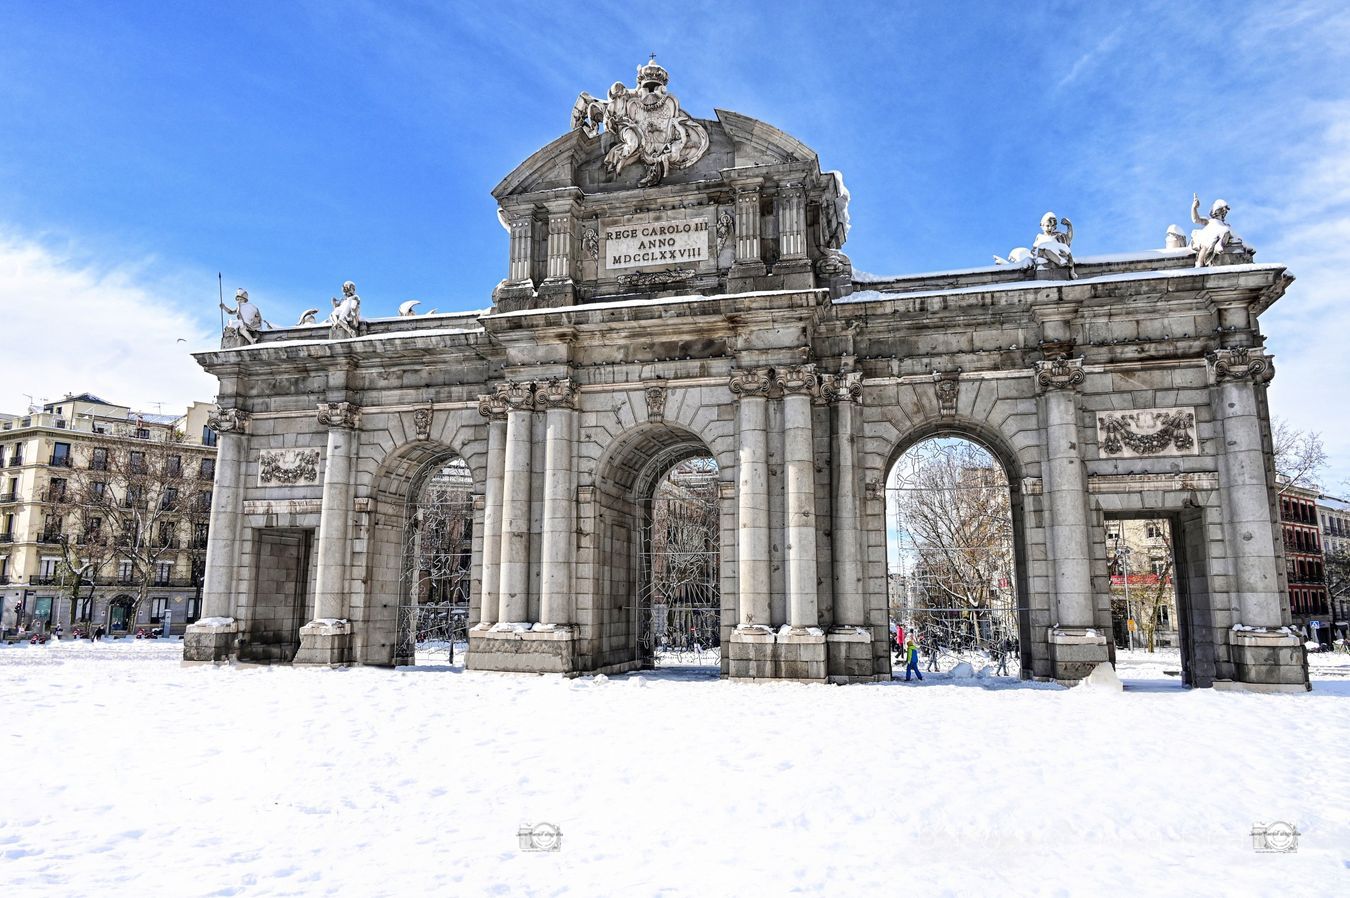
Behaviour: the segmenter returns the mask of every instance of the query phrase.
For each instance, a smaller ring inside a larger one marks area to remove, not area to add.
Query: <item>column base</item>
[[[1094,628],[1056,627],[1049,631],[1049,652],[1053,679],[1065,685],[1074,685],[1092,673],[1099,663],[1111,663],[1106,637]]]
[[[1213,688],[1262,692],[1302,692],[1310,689],[1306,651],[1299,638],[1285,628],[1251,628],[1239,626],[1230,630],[1230,656],[1234,666],[1235,678],[1229,681],[1216,681]]]
[[[348,621],[337,619],[316,619],[300,627],[300,646],[292,661],[293,665],[309,665],[339,667],[349,664],[352,628]]]
[[[533,630],[530,624],[499,624],[487,631],[470,631],[466,665],[468,669],[508,672],[569,674],[576,672],[576,633],[569,625],[549,625],[553,629]]]
[[[236,651],[239,628],[237,621],[232,618],[203,618],[189,625],[184,632],[183,661],[188,662],[209,662],[216,663],[230,660]]]
[[[871,633],[862,627],[839,626],[831,629],[825,636],[827,653],[827,673],[829,682],[840,684],[860,682],[871,682],[877,680]]]
[[[750,679],[782,679],[824,683],[827,677],[826,660],[826,637],[820,629],[783,627],[776,633],[768,627],[757,625],[742,626],[734,629],[728,647],[728,675],[733,678]]]

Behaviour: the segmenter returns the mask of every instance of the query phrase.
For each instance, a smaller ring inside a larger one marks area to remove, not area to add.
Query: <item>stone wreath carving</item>
[[[1135,455],[1190,454],[1196,445],[1194,433],[1195,417],[1190,409],[1144,410],[1119,414],[1103,414],[1098,416],[1099,442],[1106,455]]]
[[[263,450],[260,455],[260,467],[259,480],[261,484],[279,484],[285,486],[306,485],[318,483],[319,477],[318,468],[320,452],[316,449],[289,449],[287,450]]]
[[[682,282],[691,278],[697,273],[693,268],[679,268],[663,271],[638,273],[621,276],[617,279],[618,283],[625,286],[650,286]]]

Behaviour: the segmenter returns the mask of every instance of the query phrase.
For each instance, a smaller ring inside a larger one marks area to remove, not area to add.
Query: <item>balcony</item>
[[[61,455],[54,454],[49,458],[48,465],[54,467],[59,467],[68,468],[72,467],[71,457],[69,454]]]
[[[37,574],[29,576],[29,585],[34,586],[49,586],[61,584],[63,578],[53,574]]]
[[[4,533],[0,535],[0,543],[13,543],[13,533]]]
[[[63,536],[62,531],[45,531],[39,534],[37,541],[40,544],[55,544],[60,542]]]
[[[176,550],[180,549],[180,541],[175,538],[170,539],[157,539],[153,541],[151,545],[153,549],[159,549]]]
[[[6,493],[0,494],[0,503],[10,503],[18,501],[18,497],[16,492],[8,492]]]
[[[8,467],[19,467],[23,465],[24,461],[21,455],[16,455],[11,457],[8,463]]]

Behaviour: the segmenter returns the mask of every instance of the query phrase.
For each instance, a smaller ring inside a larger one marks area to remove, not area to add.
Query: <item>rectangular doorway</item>
[[[241,646],[240,656],[244,660],[263,662],[291,662],[299,648],[299,629],[308,620],[311,601],[313,529],[264,528],[255,531],[255,579],[248,636]]]

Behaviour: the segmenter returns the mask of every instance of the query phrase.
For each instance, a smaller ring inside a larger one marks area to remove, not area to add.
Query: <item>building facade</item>
[[[1293,624],[1302,638],[1328,647],[1332,640],[1330,599],[1326,586],[1322,530],[1317,507],[1320,495],[1319,491],[1283,483],[1280,488],[1280,521],[1285,553],[1285,567]]]
[[[1165,519],[1127,519],[1110,521],[1106,526],[1106,546],[1113,604],[1113,630],[1117,646],[1132,646],[1138,648],[1177,647],[1180,635],[1177,630],[1176,587],[1170,525]]]
[[[113,634],[168,625],[178,634],[199,615],[217,438],[208,425],[211,405],[196,402],[182,415],[138,413],[87,393],[44,404],[40,411],[0,419],[0,624],[6,631],[51,629],[60,624],[65,632],[102,627]]]
[[[1346,579],[1350,571],[1350,503],[1343,499],[1323,494],[1317,498],[1317,512],[1320,524],[1328,597],[1332,621],[1332,631],[1335,638],[1343,641],[1350,638],[1350,580]]]
[[[1012,499],[1022,675],[1072,683],[1114,656],[1105,522],[1120,518],[1168,518],[1177,537],[1183,666],[1190,685],[1279,690],[1307,689],[1306,659],[1291,622],[1278,535],[1266,386],[1274,371],[1257,322],[1292,279],[1279,264],[1257,264],[1218,215],[1202,254],[1183,248],[1076,261],[1052,214],[1030,248],[1015,249],[1005,265],[928,275],[859,281],[842,249],[850,226],[842,176],[822,169],[815,151],[769,124],[724,109],[698,120],[681,111],[660,65],[641,66],[636,86],[577,98],[571,129],[524,161],[493,190],[508,237],[506,275],[483,312],[365,320],[353,283],[328,321],[267,332],[241,319],[200,363],[220,380],[220,446],[203,613],[184,643],[189,661],[238,657],[338,665],[407,663],[405,624],[417,604],[405,548],[424,478],[457,457],[471,471],[475,510],[468,666],[502,671],[615,672],[643,666],[645,509],[664,474],[687,458],[711,458],[717,470],[721,671],[726,677],[848,682],[890,677],[884,477],[909,446],[936,435],[966,436],[987,448],[1005,469]]]

